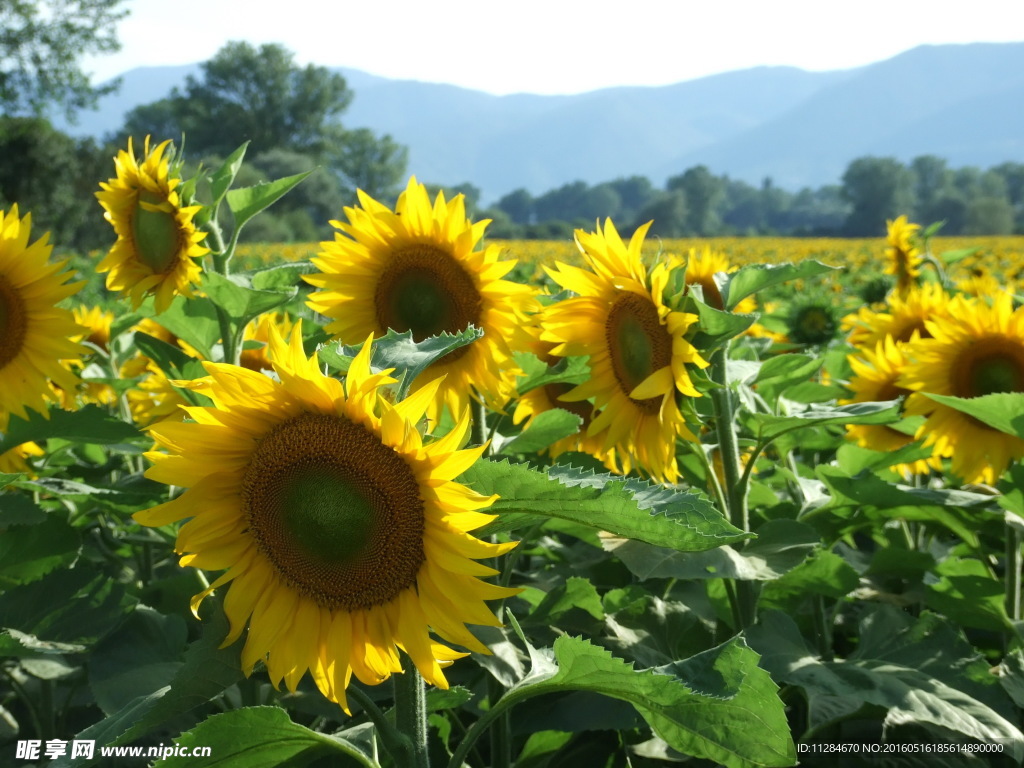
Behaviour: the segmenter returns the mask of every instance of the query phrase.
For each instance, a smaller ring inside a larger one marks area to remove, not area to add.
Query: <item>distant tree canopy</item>
[[[944,159],[927,155],[914,158],[908,166],[893,158],[863,157],[850,162],[839,184],[793,192],[779,188],[767,177],[759,187],[725,176],[716,176],[706,166],[695,166],[669,178],[662,190],[655,187],[647,178],[636,176],[590,186],[580,180],[535,196],[523,188],[508,193],[482,214],[495,220],[497,237],[558,237],[575,227],[592,228],[597,217],[610,216],[624,234],[653,219],[652,233],[663,237],[767,234],[871,237],[885,234],[886,220],[905,214],[924,225],[943,220],[942,234],[1001,234],[1024,233],[1024,164],[1008,162],[986,170],[970,167],[951,170]]]
[[[45,116],[50,109],[58,108],[71,120],[78,109],[94,105],[98,96],[111,91],[117,84],[102,88],[93,87],[80,67],[80,60],[85,54],[113,52],[121,48],[116,36],[116,22],[128,13],[120,9],[125,0],[3,0],[0,4],[0,114],[10,116]]]

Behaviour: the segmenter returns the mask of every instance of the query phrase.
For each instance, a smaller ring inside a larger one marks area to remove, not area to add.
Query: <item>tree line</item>
[[[17,203],[32,214],[38,231],[50,230],[56,243],[79,250],[106,247],[111,237],[93,196],[99,182],[113,175],[111,159],[131,135],[139,153],[145,137],[184,139],[187,158],[213,168],[245,140],[251,143],[237,182],[244,185],[314,170],[303,183],[245,230],[246,239],[260,241],[313,241],[332,236],[329,222],[355,201],[357,188],[390,205],[407,177],[408,151],[390,136],[345,126],[342,118],[353,96],[343,76],[318,65],[297,66],[293,54],[281,45],[229,42],[179,89],[129,112],[121,129],[101,140],[73,138],[53,128],[47,117],[58,109],[71,116],[109,89],[92,87],[79,68],[78,56],[118,49],[111,30],[123,0],[60,0],[60,18],[49,9],[57,0],[0,6],[4,34],[0,34],[0,207]],[[943,234],[1007,234],[1024,231],[1024,164],[1007,162],[989,169],[950,168],[944,159],[926,154],[906,164],[892,158],[864,157],[850,162],[839,184],[791,192],[766,179],[757,186],[695,166],[669,178],[661,188],[641,175],[591,185],[579,180],[537,195],[517,188],[484,209],[479,188],[468,182],[444,187],[449,194],[464,192],[471,216],[492,218],[491,236],[510,238],[564,238],[576,227],[592,227],[598,217],[612,216],[623,232],[652,219],[654,233],[663,236],[765,235],[874,236],[885,233],[885,220],[905,213],[918,222],[944,221]]]
[[[886,221],[902,214],[922,223],[943,222],[942,235],[1024,234],[1024,163],[1006,162],[986,170],[973,167],[950,168],[946,160],[932,155],[922,155],[905,164],[894,158],[864,157],[851,161],[838,184],[793,192],[777,187],[768,177],[758,186],[723,175],[718,176],[701,164],[672,177],[660,189],[642,175],[592,185],[578,180],[536,196],[522,188],[504,195],[484,213],[494,220],[493,235],[512,238],[566,237],[574,227],[592,227],[597,217],[610,216],[626,230],[653,219],[652,233],[665,237],[746,235],[827,236],[869,237],[884,234]]]

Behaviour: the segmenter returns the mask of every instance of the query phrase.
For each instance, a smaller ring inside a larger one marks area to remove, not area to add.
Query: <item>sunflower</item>
[[[249,625],[241,659],[247,676],[262,660],[275,687],[283,680],[292,692],[308,669],[323,695],[347,708],[345,692],[353,674],[365,684],[378,684],[401,669],[398,649],[405,651],[428,682],[447,688],[441,665],[465,655],[430,637],[430,629],[446,641],[486,654],[487,648],[469,632],[465,624],[500,625],[484,602],[517,593],[479,580],[497,572],[476,560],[498,556],[515,545],[485,543],[466,533],[494,519],[478,511],[494,501],[452,481],[479,457],[483,449],[457,450],[469,427],[468,412],[444,438],[426,444],[415,427],[441,383],[434,380],[406,399],[391,405],[379,391],[395,379],[369,370],[370,342],[365,343],[350,368],[344,385],[321,374],[315,354],[307,359],[302,350],[301,328],[297,325],[288,344],[272,328],[269,343],[275,378],[227,364],[205,363],[208,376],[189,385],[212,399],[215,407],[188,407],[193,422],[159,424],[150,432],[170,453],[147,453],[154,464],[145,475],[156,481],[189,488],[177,499],[134,515],[143,525],[160,526],[191,517],[179,530],[176,547],[183,566],[228,570],[192,600],[194,610],[212,591],[230,583],[223,605],[231,626],[224,645],[236,642]]]
[[[949,316],[927,322],[930,338],[916,340],[907,346],[906,353],[910,361],[897,385],[916,392],[907,400],[906,413],[928,417],[917,435],[940,456],[951,457],[951,471],[966,482],[994,483],[1012,460],[1024,457],[1024,440],[993,429],[966,414],[927,398],[921,392],[972,398],[999,392],[1024,393],[1024,306],[1013,310],[1011,294],[1002,293],[991,304],[959,296],[952,299]]]
[[[701,285],[705,304],[719,310],[724,310],[724,301],[715,278],[718,273],[727,274],[736,271],[737,267],[732,266],[724,253],[712,250],[708,245],[701,249],[691,248],[685,261],[686,266],[685,281],[687,285]],[[757,310],[756,300],[751,296],[743,299],[732,311],[737,313],[748,314]]]
[[[854,374],[848,385],[854,396],[843,403],[886,401],[909,395],[910,391],[896,384],[908,362],[904,352],[905,345],[899,344],[890,337],[885,337],[873,351],[862,351],[859,356],[850,355],[848,359]],[[892,452],[912,443],[917,439],[887,425],[847,425],[847,438],[866,448],[883,452]],[[896,471],[906,474],[926,474],[932,469],[941,469],[941,463],[937,454],[928,458],[896,465]]]
[[[107,272],[106,288],[125,292],[132,300],[133,308],[137,308],[147,295],[155,294],[155,307],[158,314],[167,308],[176,294],[192,297],[192,286],[199,281],[201,267],[195,260],[208,253],[209,249],[200,244],[207,234],[196,229],[193,219],[202,206],[183,206],[177,187],[182,181],[170,170],[170,158],[164,154],[171,141],[165,141],[152,150],[147,136],[142,163],[136,158],[130,137],[127,151],[121,150],[115,159],[116,177],[100,183],[101,191],[95,193],[117,235],[116,242],[97,268],[97,272]]]
[[[114,319],[114,314],[109,311],[105,311],[98,307],[73,307],[72,312],[76,322],[87,329],[85,340],[104,350],[108,348],[112,324]]]
[[[393,211],[359,190],[360,207],[345,208],[348,222],[331,221],[338,231],[333,242],[323,242],[320,257],[312,260],[322,273],[304,276],[309,283],[324,289],[309,296],[309,306],[333,320],[325,329],[346,344],[358,344],[368,335],[383,336],[389,328],[401,332],[411,331],[416,342],[443,332],[457,333],[472,325],[483,330],[485,336],[443,357],[413,383],[413,391],[442,375],[446,377],[427,413],[431,421],[437,420],[445,403],[455,415],[466,409],[472,391],[493,407],[499,407],[511,396],[518,369],[512,357],[513,350],[525,349],[529,342],[527,314],[538,309],[533,289],[500,279],[516,265],[516,261],[499,261],[497,246],[476,250],[488,222],[469,223],[462,194],[447,202],[440,192],[432,206],[426,188],[412,177]]]
[[[46,454],[37,443],[29,442],[20,445],[0,454],[0,473],[13,474],[17,473],[34,474],[27,462],[27,458],[41,456]],[[5,433],[9,420],[9,415],[0,411],[0,434]]]
[[[554,269],[544,268],[557,284],[579,295],[548,306],[543,314],[541,340],[554,343],[552,354],[559,356],[589,355],[591,379],[559,397],[564,403],[592,399],[598,414],[587,427],[587,437],[602,436],[602,451],[613,450],[660,481],[673,482],[679,477],[675,456],[676,439],[697,440],[687,427],[676,399],[676,392],[692,397],[699,396],[686,367],[688,363],[702,368],[709,365],[684,337],[697,315],[670,310],[662,300],[672,269],[662,262],[649,272],[641,261],[642,244],[650,223],[639,227],[626,247],[611,221],[607,219],[604,230],[592,233],[576,230],[576,243],[590,272],[557,261]]]
[[[794,302],[793,308],[786,320],[788,330],[787,337],[794,343],[806,345],[825,345],[836,337],[840,323],[836,310],[831,301],[823,298],[816,299],[808,297]]]
[[[16,204],[5,214],[0,210],[0,414],[14,414],[27,419],[26,407],[47,414],[47,400],[58,400],[50,382],[67,391],[74,391],[78,378],[61,362],[77,359],[86,350],[72,339],[85,330],[75,323],[72,313],[54,305],[81,289],[84,283],[67,283],[73,273],[63,270],[67,262],[49,263],[52,246],[48,244],[48,232],[29,246],[31,215],[20,218]]]
[[[874,350],[878,343],[889,337],[900,343],[905,343],[916,337],[927,338],[931,336],[926,323],[931,319],[948,316],[950,297],[938,283],[925,283],[924,285],[911,287],[904,295],[890,294],[887,306],[880,312],[864,306],[856,313],[845,316],[842,321],[842,329],[849,331],[849,343],[861,350]]]
[[[239,364],[253,371],[271,370],[272,366],[268,356],[268,344],[270,337],[270,329],[274,327],[282,338],[289,335],[294,325],[286,313],[275,312],[262,314],[246,326],[243,335],[243,348],[241,352]]]
[[[896,289],[899,294],[903,294],[910,289],[920,275],[921,254],[914,241],[920,225],[909,223],[906,216],[901,216],[896,219],[887,221],[887,241],[885,274],[894,275],[897,281]]]

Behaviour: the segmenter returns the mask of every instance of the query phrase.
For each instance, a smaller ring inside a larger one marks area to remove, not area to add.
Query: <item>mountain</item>
[[[569,96],[516,95],[496,96],[453,86],[383,78],[353,69],[339,69],[356,95],[343,120],[350,127],[368,127],[409,147],[410,170],[426,181],[449,184],[468,181],[480,187],[487,203],[520,186],[536,194],[575,180],[591,183],[637,174],[647,175],[656,185],[694,165],[705,164],[714,172],[757,183],[766,176],[785,189],[837,183],[850,160],[863,155],[895,156],[905,161],[923,153],[946,157],[953,166],[1024,162],[1024,43],[922,46],[873,65],[844,71],[810,72],[790,67],[756,67],[659,87],[618,87]],[[121,92],[105,98],[97,111],[82,114],[79,125],[64,129],[75,134],[100,136],[118,129],[128,109],[161,98],[199,66],[139,68],[123,74]]]

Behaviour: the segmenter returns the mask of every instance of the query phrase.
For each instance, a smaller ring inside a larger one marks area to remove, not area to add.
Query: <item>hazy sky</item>
[[[296,54],[297,62],[356,68],[385,77],[449,83],[494,93],[575,93],[617,85],[660,85],[757,65],[791,65],[813,70],[843,69],[879,61],[921,44],[1024,41],[1024,0],[974,0],[954,3],[931,0],[623,0],[519,0],[513,3],[478,0],[353,2],[346,0],[288,0],[282,2],[211,0],[178,0],[171,4],[142,0],[127,0],[132,14],[120,24],[121,53],[86,60],[85,68],[97,83],[138,66],[194,63],[208,59],[228,40],[282,43]]]

